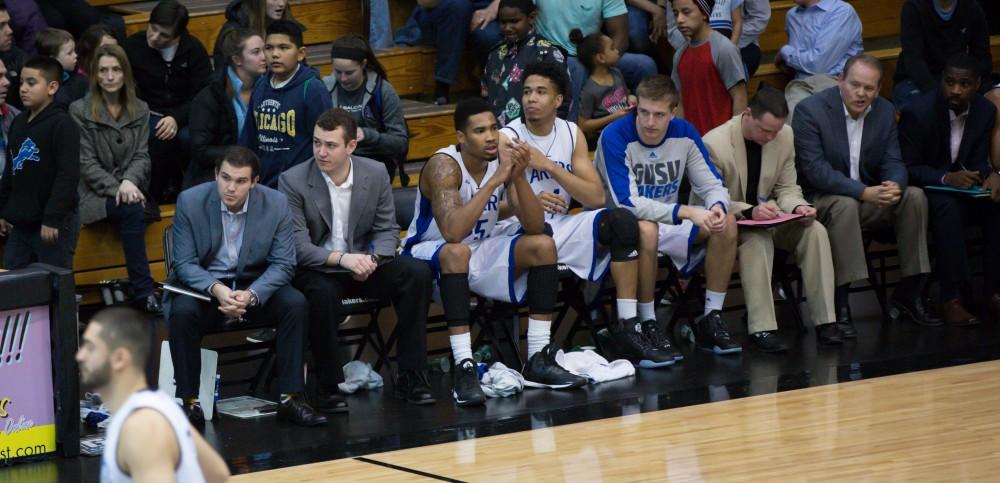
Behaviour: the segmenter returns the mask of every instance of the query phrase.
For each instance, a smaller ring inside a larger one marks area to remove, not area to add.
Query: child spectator
[[[149,110],[146,103],[138,99],[131,68],[124,50],[117,44],[97,48],[90,70],[91,74],[88,95],[70,105],[70,113],[80,128],[80,163],[79,204],[81,225],[87,225],[105,220],[118,225],[129,280],[132,286],[133,304],[150,313],[160,312],[161,308],[148,262],[145,243],[146,220],[145,211],[151,166],[148,151]]]
[[[86,76],[94,53],[98,47],[111,44],[119,44],[110,28],[103,24],[94,24],[82,33],[76,44],[77,60],[77,72],[82,75]]]
[[[577,46],[578,58],[590,74],[581,91],[579,114],[577,123],[587,138],[591,149],[595,148],[597,139],[600,133],[607,124],[626,115],[633,110],[636,104],[636,97],[630,94],[626,86],[623,74],[615,67],[620,57],[620,53],[614,46],[611,38],[598,31],[584,37],[578,28],[570,32],[571,39]]]
[[[527,65],[543,62],[566,66],[566,55],[560,48],[538,34],[534,27],[537,13],[533,0],[501,0],[499,7],[499,24],[503,39],[490,52],[486,60],[481,82],[482,96],[493,105],[493,111],[501,127],[521,116],[521,104],[523,80],[523,73]],[[564,96],[564,100],[557,113],[558,117],[564,118],[568,115],[572,100],[570,96]]]
[[[228,5],[225,11],[226,21],[218,34],[213,52],[214,64],[217,70],[222,70],[222,66],[228,65],[228,60],[225,55],[222,43],[224,35],[229,31],[239,28],[249,29],[263,38],[266,34],[266,29],[273,21],[282,20],[296,21],[292,14],[288,0],[232,0]]]
[[[78,199],[77,187],[80,173],[80,131],[63,106],[55,104],[54,99],[58,91],[62,68],[56,60],[46,57],[37,57],[26,62],[19,76],[22,81],[21,96],[26,110],[16,117],[11,127],[6,152],[7,161],[4,175],[0,181],[0,233],[8,236],[5,249],[3,265],[8,270],[21,268],[31,263],[40,262],[70,269],[79,232]]]
[[[729,38],[734,45],[738,45],[742,33],[743,15],[743,6],[744,0],[716,0],[711,12],[709,23],[711,28],[725,37]]]
[[[190,159],[190,139],[188,125],[192,98],[207,84],[212,72],[210,58],[201,43],[187,31],[188,10],[175,0],[161,0],[152,10],[147,31],[134,34],[127,39],[124,46],[133,69],[139,97],[149,105],[151,111],[149,149],[152,166],[150,195],[160,203],[173,202],[182,184],[182,174]]]
[[[334,40],[331,51],[333,73],[323,79],[326,88],[330,94],[332,106],[348,111],[358,123],[356,155],[367,157],[385,164],[391,180],[399,168],[401,181],[407,182],[408,178],[402,168],[406,160],[409,140],[406,124],[398,95],[386,78],[385,70],[366,41],[355,33]]]
[[[713,0],[673,0],[673,10],[679,30],[689,41],[675,53],[672,77],[681,94],[681,102],[677,109],[678,115],[692,123],[701,135],[722,124],[747,107],[747,94],[745,71],[739,51],[731,41],[711,28],[709,24],[710,13],[714,4]]]
[[[331,107],[331,99],[320,78],[317,70],[303,63],[306,53],[303,43],[301,27],[290,21],[281,20],[270,23],[264,45],[270,67],[270,73],[256,83],[249,105],[253,115],[251,122],[246,122],[241,135],[241,143],[259,155],[261,166],[260,183],[272,188],[277,186],[278,177],[283,171],[312,157],[312,130],[319,115]]]
[[[63,72],[60,82],[61,86],[56,97],[56,102],[68,107],[73,102],[84,97],[89,87],[88,80],[76,72],[77,64],[77,56],[75,42],[71,34],[64,30],[52,28],[46,28],[39,33],[36,42],[36,50],[38,55],[53,58],[58,61],[63,68]]]
[[[257,78],[267,72],[267,58],[265,54],[263,37],[250,29],[236,28],[222,34],[221,53],[228,63],[219,65],[211,83],[199,92],[193,101],[190,127],[192,147],[192,160],[184,179],[184,189],[214,179],[215,164],[223,155],[227,147],[236,144],[247,120],[253,123],[253,117],[249,115],[250,100]]]

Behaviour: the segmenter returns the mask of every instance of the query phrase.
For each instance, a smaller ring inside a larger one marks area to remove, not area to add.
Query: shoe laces
[[[659,325],[654,321],[648,321],[643,323],[643,335],[657,348],[670,348],[671,344],[665,333]]]
[[[714,338],[719,339],[729,339],[730,335],[726,326],[717,312],[712,312],[703,319],[703,322]]]

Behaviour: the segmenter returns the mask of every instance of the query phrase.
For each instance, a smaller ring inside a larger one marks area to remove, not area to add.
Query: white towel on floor
[[[480,381],[481,387],[486,396],[491,398],[500,397],[509,397],[521,392],[524,387],[524,378],[520,373],[507,367],[499,362],[495,362],[482,377]]]
[[[337,384],[340,391],[346,394],[352,394],[361,389],[366,389],[370,390],[383,387],[384,383],[382,376],[373,370],[370,363],[354,360],[344,365],[343,370],[345,377],[345,382]]]
[[[610,362],[592,350],[576,351],[567,353],[560,349],[555,356],[556,361],[561,367],[574,374],[587,378],[594,383],[606,382],[632,376],[635,374],[635,367],[627,360],[621,359]]]

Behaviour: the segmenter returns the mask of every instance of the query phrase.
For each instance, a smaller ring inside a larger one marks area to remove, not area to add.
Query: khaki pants
[[[837,286],[868,278],[865,249],[862,238],[862,230],[869,231],[890,227],[895,231],[901,275],[906,277],[929,272],[930,268],[927,247],[927,201],[922,189],[908,186],[895,206],[881,207],[846,196],[832,195],[817,195],[815,201],[818,217],[828,231],[833,255]]]
[[[792,253],[802,273],[807,300],[814,325],[821,325],[835,321],[834,296],[834,270],[827,231],[821,223],[815,222],[808,225],[793,222],[771,229],[741,229],[739,236],[739,254],[740,274],[748,311],[749,333],[777,330],[777,325],[771,287],[774,247]]]
[[[789,110],[789,115],[786,120],[786,124],[791,125],[795,109],[798,103],[810,96],[824,90],[837,85],[837,79],[832,76],[824,74],[815,75],[799,80],[793,80],[788,83],[785,89],[785,95]]]

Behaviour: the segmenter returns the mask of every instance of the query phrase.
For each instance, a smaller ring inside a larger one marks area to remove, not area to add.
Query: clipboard
[[[949,186],[935,185],[924,186],[924,189],[928,190],[953,193],[958,194],[962,194],[976,198],[990,197],[992,194],[991,190],[978,188],[957,188]]]

